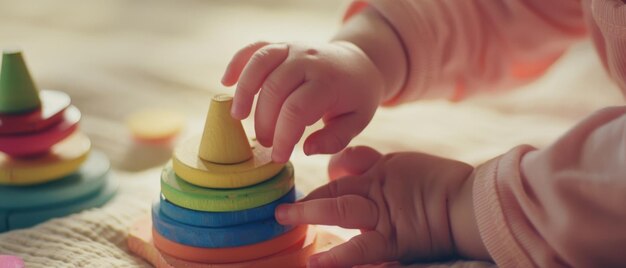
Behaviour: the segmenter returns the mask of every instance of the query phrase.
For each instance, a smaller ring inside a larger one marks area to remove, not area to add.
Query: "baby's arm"
[[[514,266],[521,267],[623,267],[626,263],[626,154],[626,106],[602,109],[583,121],[548,148],[536,150],[528,146],[522,146],[477,168],[475,172],[474,195],[475,214],[483,241],[497,264],[504,267]]]
[[[390,24],[375,10],[369,7],[361,7],[364,9],[345,22],[343,26],[333,39],[335,41],[340,41],[352,43],[361,49],[373,63],[381,74],[385,83],[382,101],[386,102],[398,94],[403,85],[407,75],[407,56],[400,38]]]
[[[533,80],[538,77],[574,42],[588,35],[583,15],[583,7],[580,1],[570,0],[520,0],[500,1],[468,0],[464,1],[450,0],[423,1],[419,0],[370,0],[355,2],[351,11],[361,6],[366,2],[389,22],[399,37],[406,52],[407,71],[402,88],[387,104],[394,104],[428,98],[444,98],[459,100],[480,91],[491,91],[497,89],[507,89]]]

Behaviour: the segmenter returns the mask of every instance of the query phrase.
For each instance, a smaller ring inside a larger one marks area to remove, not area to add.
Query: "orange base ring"
[[[153,229],[152,233],[154,245],[162,252],[178,259],[195,262],[206,263],[231,263],[248,261],[272,255],[285,250],[296,244],[304,239],[307,233],[307,225],[301,225],[288,232],[273,239],[245,246],[225,248],[207,248],[195,247],[182,244],[169,240],[161,235]]]
[[[318,242],[318,235],[315,227],[309,226],[304,240],[277,254],[259,259],[244,262],[223,264],[208,264],[181,260],[163,253],[154,246],[152,234],[152,224],[150,218],[146,217],[136,223],[130,230],[127,243],[131,251],[158,268],[170,268],[174,267],[197,268],[230,268],[253,267],[305,267],[308,257],[317,252],[324,250],[331,246],[341,242],[337,238],[330,235],[321,235]]]

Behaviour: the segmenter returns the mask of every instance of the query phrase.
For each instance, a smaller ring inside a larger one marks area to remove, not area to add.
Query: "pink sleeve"
[[[476,168],[474,187],[474,206],[481,237],[491,256],[500,267],[626,267],[626,106],[602,109],[583,121],[548,148],[540,150],[527,146],[520,146],[503,155]]]
[[[368,0],[367,3],[378,11],[390,24],[395,30],[403,43],[408,58],[409,68],[404,87],[388,104],[394,104],[418,99],[446,97],[452,100],[459,100],[479,90],[491,90],[507,88],[527,82],[541,75],[574,41],[586,36],[586,28],[580,1],[572,0],[517,0],[503,1],[481,0]],[[347,11],[348,17],[355,13],[363,6],[363,2],[357,2]]]
[[[594,44],[603,63],[605,68],[613,79],[620,87],[626,96],[626,4],[620,0],[583,0],[584,14],[593,38]]]

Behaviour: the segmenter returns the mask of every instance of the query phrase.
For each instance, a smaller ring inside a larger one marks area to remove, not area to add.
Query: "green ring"
[[[161,179],[161,192],[167,200],[179,206],[190,209],[202,211],[219,212],[238,211],[258,207],[272,202],[278,199],[287,193],[290,189],[294,187],[294,170],[292,164],[288,163],[277,175],[261,183],[244,188],[230,189],[220,189],[206,188],[193,185],[175,175],[171,162],[166,165],[162,172]]]

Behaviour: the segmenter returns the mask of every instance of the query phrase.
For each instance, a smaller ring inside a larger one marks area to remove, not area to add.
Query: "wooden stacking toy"
[[[39,91],[32,80],[20,51],[4,51],[0,73],[0,232],[32,226],[52,218],[64,216],[104,204],[113,197],[117,190],[117,183],[109,178],[110,163],[107,157],[100,152],[92,150],[89,138],[77,129],[82,113],[72,104],[68,95],[60,91],[46,90]]]
[[[174,150],[172,161],[165,166],[161,174],[161,193],[152,206],[152,219],[144,219],[130,230],[128,243],[130,249],[157,267],[301,267],[306,264],[306,260],[316,249],[316,231],[306,225],[296,226],[283,226],[274,219],[274,210],[279,204],[295,202],[296,196],[294,181],[294,169],[291,163],[279,164],[272,161],[270,151],[255,142],[251,145],[240,122],[230,116],[232,97],[225,95],[217,95],[212,99],[202,136],[188,140]]]

